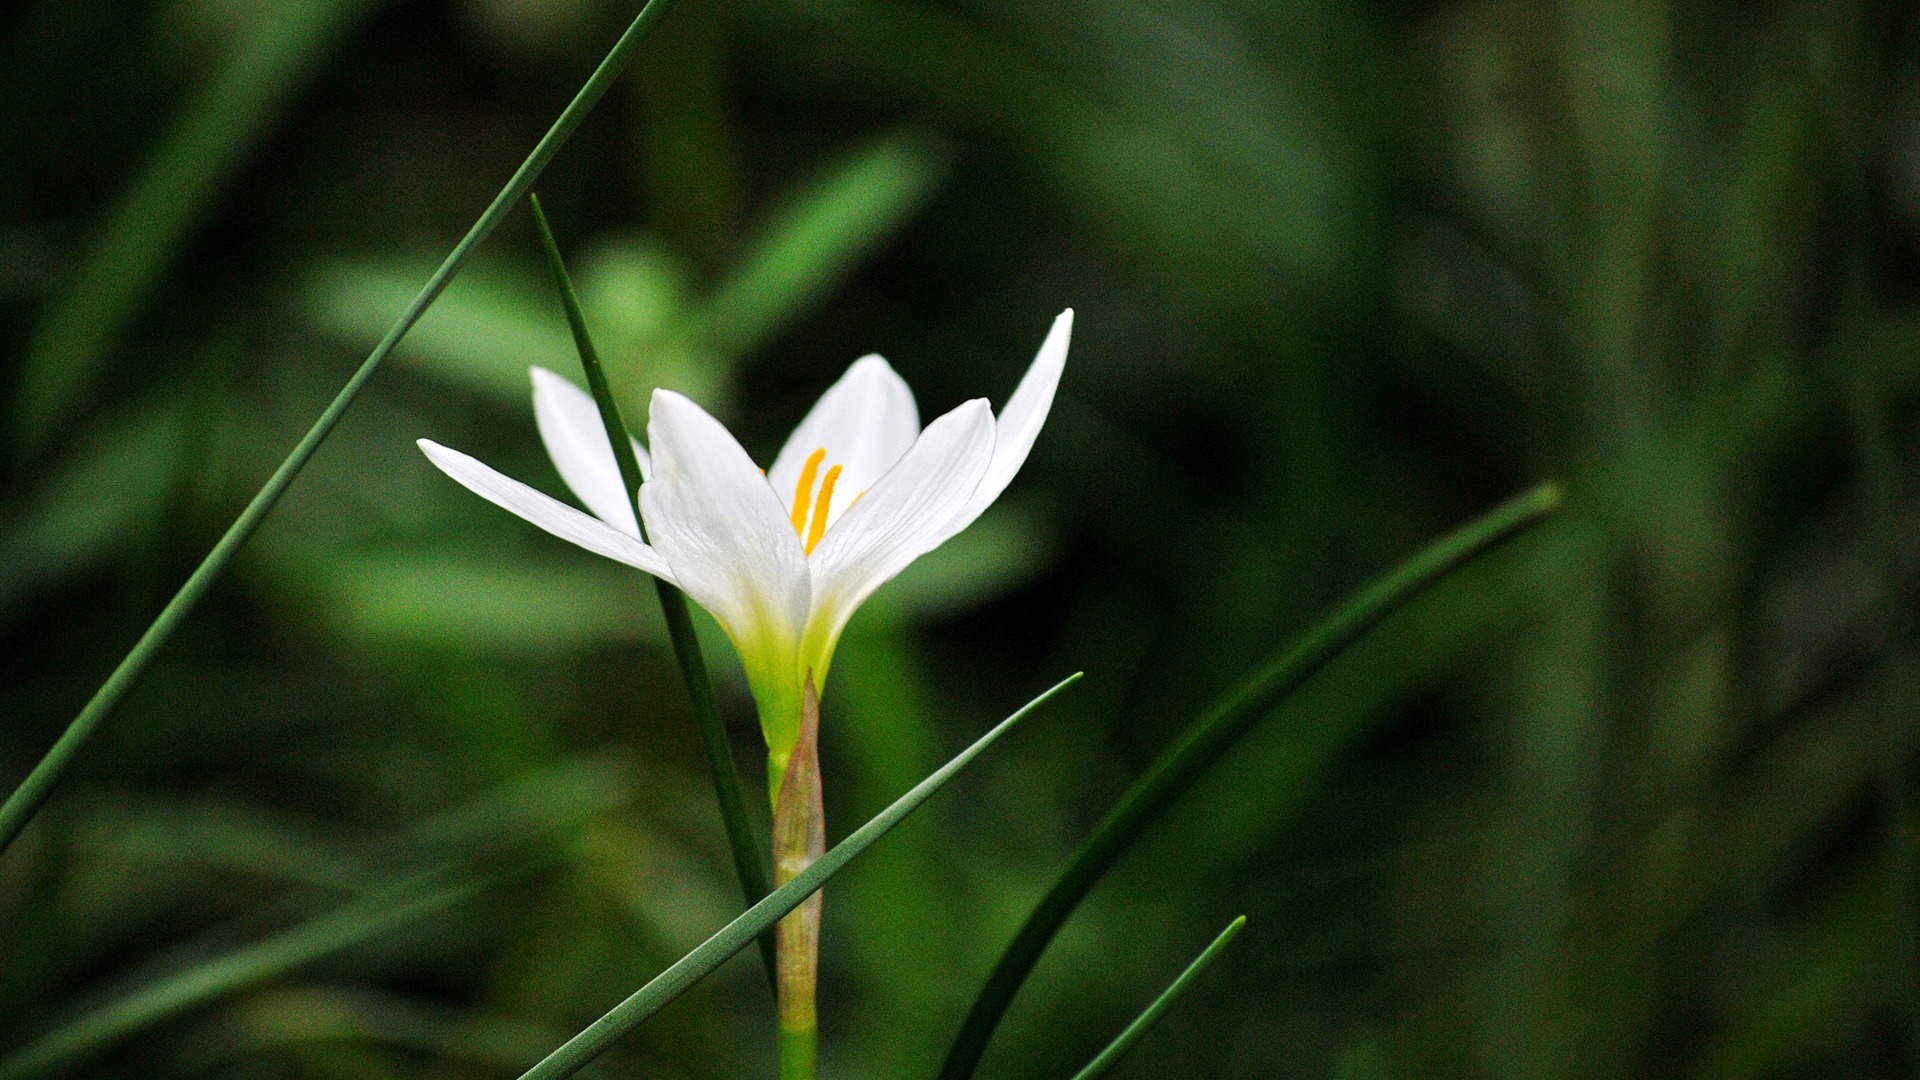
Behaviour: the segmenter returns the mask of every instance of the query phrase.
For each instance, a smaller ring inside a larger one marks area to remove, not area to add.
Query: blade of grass
[[[294,94],[361,17],[375,10],[375,0],[317,0],[266,5],[237,35],[217,68],[187,104],[108,218],[72,276],[34,326],[23,356],[14,417],[21,452],[35,451],[75,408],[118,334],[136,316],[188,235]]]
[[[645,35],[663,15],[673,0],[649,0],[552,126],[299,443],[276,470],[38,764],[0,808],[0,853],[10,846],[52,792],[90,736],[116,706],[281,497],[378,368],[465,263],[479,243],[487,237],[576,130],[632,58]]]
[[[884,139],[835,164],[803,191],[785,201],[758,233],[752,245],[702,309],[701,320],[720,354],[737,355],[750,351],[831,288],[870,251],[889,237],[930,195],[941,172],[940,156],[925,140],[909,135],[895,135]]]
[[[0,1061],[0,1080],[19,1080],[65,1069],[129,1035],[188,1010],[276,976],[473,897],[497,879],[483,879],[447,885],[414,881],[347,905],[232,952],[155,981],[112,1000],[51,1031]]]
[[[1154,1001],[1084,1068],[1074,1076],[1074,1080],[1092,1080],[1103,1075],[1153,1026],[1172,1003],[1211,963],[1244,926],[1246,916],[1240,916],[1227,926]]]
[[[671,584],[654,577],[654,585],[705,754],[746,905],[750,907],[765,897],[770,889],[768,871],[761,855],[768,847],[757,839],[747,813],[741,782],[721,718],[709,672],[696,635],[684,594]],[[588,330],[572,281],[537,196],[530,196],[529,204],[593,396],[613,452],[643,540],[646,532],[638,495],[642,478],[629,433]],[[758,941],[770,985],[775,981],[774,937],[770,931]]]
[[[795,876],[523,1074],[521,1080],[556,1080],[573,1075],[619,1039],[716,969],[821,888],[825,882],[907,816],[977,756],[1021,720],[1082,676],[1076,672],[1029,702]]]
[[[1563,497],[1557,484],[1546,483],[1525,492],[1445,536],[1360,591],[1286,647],[1266,665],[1206,710],[1130,789],[1075,853],[1005,950],[958,1032],[940,1074],[941,1080],[966,1080],[973,1074],[1000,1019],[1055,934],[1104,874],[1162,814],[1246,733],[1289,694],[1383,620],[1468,561],[1543,520],[1558,508]]]

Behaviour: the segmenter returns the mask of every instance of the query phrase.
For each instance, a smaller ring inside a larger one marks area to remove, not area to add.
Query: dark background
[[[863,609],[838,653],[822,733],[830,838],[841,836],[1036,691],[1077,668],[1089,676],[829,887],[823,963],[824,1076],[927,1077],[1011,929],[1092,823],[1201,706],[1343,595],[1453,525],[1542,477],[1566,482],[1569,510],[1404,611],[1262,724],[1092,896],[1016,1002],[982,1076],[1069,1076],[1237,913],[1249,928],[1116,1076],[1761,1077],[1920,1075],[1914,784],[1915,403],[1920,403],[1920,45],[1905,5],[1482,0],[1408,5],[1238,0],[682,0],[539,186],[632,417],[656,384],[708,403],[762,460],[853,357],[885,353],[934,415],[973,395],[1003,403],[1058,309],[1077,309],[1077,337],[1051,421],[1002,505]],[[432,470],[411,444],[433,436],[558,494],[527,408],[526,365],[578,371],[524,211],[510,219],[386,368],[19,844],[0,858],[0,1075],[35,1075],[11,1050],[60,1043],[72,1076],[511,1077],[723,923],[739,904],[701,759],[646,581],[486,506]],[[21,0],[0,22],[0,785],[25,774],[511,172],[633,13],[625,0]],[[602,1076],[771,1076],[771,1008],[749,953],[615,1048]],[[144,989],[233,957],[271,958],[185,1008],[126,1012]],[[709,637],[750,792],[762,753],[731,652]],[[475,880],[481,891],[450,905],[420,897]]]

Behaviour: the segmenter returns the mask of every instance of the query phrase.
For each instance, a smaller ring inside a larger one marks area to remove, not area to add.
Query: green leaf
[[[459,389],[513,407],[525,409],[529,365],[561,369],[574,354],[567,334],[552,322],[542,281],[516,263],[489,257],[476,261],[421,319],[395,357],[396,362],[416,367]],[[358,341],[385,331],[387,312],[407,303],[430,264],[423,259],[345,259],[326,264],[306,286],[307,319],[318,329],[344,340]]]
[[[1076,672],[1033,699],[838,844],[786,884],[777,889],[526,1072],[520,1080],[552,1080],[573,1075],[619,1039],[719,967],[779,921],[925,801],[997,739],[1047,701],[1082,677]]]
[[[711,298],[703,315],[708,333],[724,355],[738,355],[757,347],[776,329],[827,292],[927,198],[939,174],[935,154],[921,142],[905,135],[879,142],[839,164],[776,213],[734,271]]]
[[[111,712],[268,514],[327,437],[377,369],[457,273],[568,140],[636,52],[641,41],[673,0],[648,0],[631,24],[541,140],[298,444],[277,469],[46,754],[0,808],[0,853],[10,846],[52,792],[91,735]]]
[[[978,608],[1029,583],[1057,556],[1060,543],[1049,523],[1011,504],[998,504],[974,524],[913,563],[863,607],[863,619],[873,618],[869,611],[888,610],[918,621],[944,618]]]
[[[572,648],[661,637],[657,624],[636,616],[637,583],[617,564],[597,562],[514,559],[496,552],[382,547],[339,554],[326,553],[297,568],[329,629],[346,637],[391,644],[429,644],[497,654],[555,653]]]
[[[0,526],[0,618],[25,594],[59,580],[94,568],[137,541],[141,533],[154,527],[179,486],[186,459],[188,413],[178,399],[105,417],[84,441],[78,441],[61,460],[48,464],[29,503]]]
[[[509,1072],[566,1034],[562,1028],[518,1018],[474,1012],[361,989],[333,987],[269,987],[238,1004],[233,1022],[171,1062],[182,1075],[228,1075],[241,1063],[264,1054],[318,1044],[383,1044],[478,1067],[491,1074]],[[623,1076],[605,1068],[586,1071],[581,1075]]]
[[[1001,956],[957,1035],[941,1072],[941,1080],[965,1080],[973,1074],[991,1036],[1022,983],[1062,925],[1106,872],[1200,777],[1288,695],[1390,615],[1472,559],[1545,519],[1563,500],[1558,484],[1546,483],[1519,495],[1439,540],[1359,592],[1296,639],[1248,679],[1205,711],[1129,790],[1072,857]]]
[[[1212,962],[1245,925],[1245,916],[1240,916],[1227,926],[1163,992],[1099,1054],[1075,1076],[1073,1080],[1092,1080],[1103,1075],[1152,1027],[1171,1004]]]
[[[469,899],[485,888],[489,881],[463,881],[451,885],[416,880],[345,906],[266,939],[154,981],[103,1004],[53,1030],[0,1062],[0,1080],[21,1080],[66,1068],[134,1033],[243,988],[266,981],[308,963]]]
[[[710,675],[699,644],[684,594],[676,587],[656,577],[654,585],[705,754],[745,902],[750,907],[766,896],[770,887],[768,871],[761,854],[766,848],[756,837],[746,811],[741,782],[721,718]],[[629,432],[595,349],[563,258],[536,195],[529,203],[561,299],[576,347],[643,539],[646,527],[638,498],[642,477]],[[770,984],[776,983],[775,943],[770,932],[760,938],[760,949]]]
[[[180,114],[80,262],[74,278],[63,287],[33,329],[23,357],[20,388],[13,406],[22,450],[35,450],[76,408],[116,338],[151,295],[170,262],[183,250],[187,236],[293,95],[358,21],[377,6],[374,0],[282,0],[237,34],[223,61]]]

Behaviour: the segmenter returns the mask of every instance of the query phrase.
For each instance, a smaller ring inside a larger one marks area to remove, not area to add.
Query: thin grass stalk
[[[741,779],[717,706],[717,698],[683,592],[657,577],[652,579],[708,765],[745,904],[750,908],[770,891],[768,871],[760,856],[763,850],[746,810]],[[587,327],[578,296],[537,195],[529,195],[529,205],[561,299],[591,393],[597,405],[643,540],[647,531],[638,500],[642,477],[629,432]],[[771,988],[778,983],[773,935],[762,935],[760,950]]]
[[[1075,672],[1026,704],[795,876],[523,1074],[520,1080],[557,1080],[574,1075],[617,1041],[715,970],[794,909],[930,797],[979,754],[1042,705],[1082,677]]]
[[[1232,921],[1147,1008],[1086,1066],[1072,1080],[1094,1080],[1103,1075],[1153,1026],[1172,1003],[1213,961],[1224,948],[1244,927],[1246,920],[1244,915]]]
[[[649,0],[552,126],[299,443],[284,460],[37,765],[0,808],[0,853],[8,848],[47,799],[88,740],[119,703],[276,504],[378,368],[464,265],[475,248],[489,235],[573,134],[637,51],[640,42],[671,6],[672,0]]]
[[[1071,858],[1005,950],[971,1008],[941,1069],[940,1080],[966,1080],[973,1074],[997,1025],[1023,982],[1062,925],[1113,864],[1222,756],[1298,687],[1390,615],[1471,560],[1545,519],[1562,504],[1560,486],[1546,482],[1512,499],[1445,536],[1360,591],[1277,654],[1268,664],[1205,711],[1129,790]]]

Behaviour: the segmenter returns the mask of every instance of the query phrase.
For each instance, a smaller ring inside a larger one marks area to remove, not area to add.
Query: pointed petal
[[[1067,356],[1073,322],[1073,309],[1067,309],[1057,317],[1033,362],[995,422],[996,442],[991,465],[963,511],[950,523],[943,539],[959,532],[981,515],[1005,490],[1025,462],[1048,415]]]
[[[438,468],[475,493],[552,534],[595,553],[645,571],[671,583],[676,582],[669,565],[661,555],[642,541],[498,472],[467,455],[422,438],[417,445]]]
[[[648,428],[653,454],[653,477],[641,490],[642,508],[651,541],[672,567],[681,588],[716,617],[733,640],[756,683],[763,677],[756,665],[786,663],[783,679],[798,680],[791,663],[809,603],[810,585],[805,554],[780,501],[750,458],[720,423],[688,399],[671,391],[654,391]]]
[[[820,398],[786,443],[767,474],[773,490],[790,510],[805,459],[818,447],[828,451],[822,468],[840,465],[843,469],[829,523],[860,493],[867,490],[912,447],[920,432],[918,409],[910,388],[881,356],[870,355],[859,360]]]
[[[639,530],[597,405],[589,395],[564,377],[536,365],[530,369],[535,417],[540,434],[558,473],[584,505],[600,519],[636,537]],[[648,454],[635,439],[632,445],[644,479],[649,469]]]
[[[995,422],[985,400],[975,399],[932,422],[910,450],[825,534],[809,560],[813,573],[814,604],[802,650],[823,677],[827,658],[852,612],[880,586],[952,533],[947,526],[966,505],[989,468],[995,443]]]

